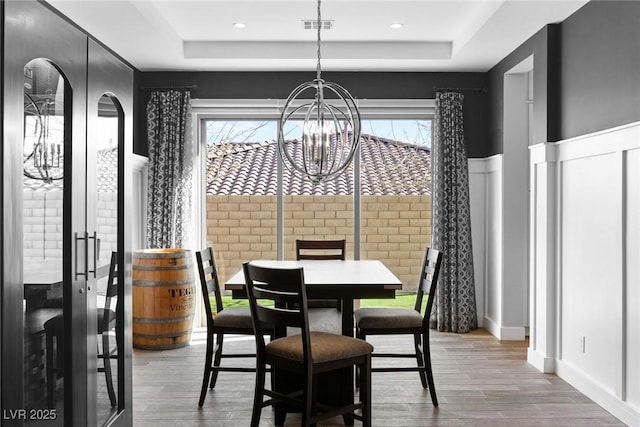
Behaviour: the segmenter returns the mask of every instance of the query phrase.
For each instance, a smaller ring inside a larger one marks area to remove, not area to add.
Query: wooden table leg
[[[352,337],[354,336],[354,302],[352,298],[350,299],[344,299],[342,302],[342,335]],[[341,376],[342,380],[341,388],[342,392],[342,404],[347,405],[354,402],[354,367],[347,367],[349,368],[344,368]],[[354,419],[344,414],[343,419],[346,426],[354,426]]]

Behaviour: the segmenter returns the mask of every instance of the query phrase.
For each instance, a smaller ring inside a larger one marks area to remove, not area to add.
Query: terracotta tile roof
[[[361,157],[362,195],[418,195],[431,194],[431,154],[429,148],[363,134],[361,145]],[[275,195],[277,190],[277,142],[271,141],[254,143],[229,143],[213,144],[208,146],[207,177],[207,195]],[[341,195],[352,194],[353,181],[352,165],[349,170],[332,181],[316,185],[285,168],[284,173],[284,195]],[[294,140],[288,144],[298,143]]]

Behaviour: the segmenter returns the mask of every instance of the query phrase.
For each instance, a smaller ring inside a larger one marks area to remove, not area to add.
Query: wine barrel
[[[179,348],[188,345],[190,339],[196,304],[196,289],[194,283],[193,265],[191,251],[183,249],[147,249],[134,252],[132,269],[133,329],[133,347],[148,350],[162,350]]]

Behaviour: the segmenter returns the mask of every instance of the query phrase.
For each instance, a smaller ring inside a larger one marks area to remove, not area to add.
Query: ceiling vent
[[[304,20],[302,21],[303,25],[304,30],[317,30],[318,28],[318,23],[317,19],[307,19],[309,20]],[[320,24],[322,30],[328,30],[332,29],[334,22],[334,20],[321,20]]]

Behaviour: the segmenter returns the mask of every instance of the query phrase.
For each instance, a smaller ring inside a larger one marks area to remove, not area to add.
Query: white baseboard
[[[483,323],[483,327],[498,339],[508,341],[521,341],[525,339],[525,327],[508,327],[500,326],[490,319],[485,316]]]
[[[609,392],[601,385],[591,380],[587,375],[561,360],[556,360],[556,371],[557,375],[616,417],[629,426],[640,426],[640,408],[637,408],[625,402],[618,397]]]

